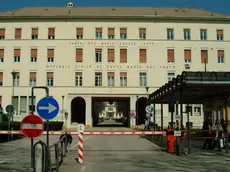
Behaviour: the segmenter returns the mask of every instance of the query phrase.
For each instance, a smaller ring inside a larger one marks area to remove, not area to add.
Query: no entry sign
[[[21,130],[24,135],[30,138],[35,138],[41,135],[44,129],[44,123],[42,119],[38,116],[36,115],[29,115],[25,117],[22,121],[21,126]]]

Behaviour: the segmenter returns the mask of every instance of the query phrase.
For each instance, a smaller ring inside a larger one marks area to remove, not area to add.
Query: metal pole
[[[12,95],[11,104],[13,105],[14,94],[15,82],[16,74],[17,74],[14,70],[12,73],[11,71],[12,77]],[[13,130],[13,115],[15,114],[12,114],[10,118],[12,118],[11,125],[10,126],[12,132]],[[11,141],[13,136],[11,133]]]
[[[229,150],[228,145],[229,141],[228,128],[228,100],[226,100],[225,103],[225,117],[226,129],[225,133],[226,131],[226,140],[225,153],[228,153],[228,148]]]
[[[156,108],[155,102],[153,105],[153,113],[154,117],[153,115],[154,125],[154,130],[156,130],[156,111],[155,106]]]
[[[62,122],[64,122],[64,94],[62,97]]]
[[[191,131],[189,117],[189,110],[187,110],[187,119],[188,127],[187,125],[188,131],[188,154],[191,154]],[[187,108],[189,106],[187,103]]]
[[[139,125],[138,120],[138,114],[139,116],[138,109],[138,102],[139,96],[137,95],[136,108],[136,125],[138,126]]]

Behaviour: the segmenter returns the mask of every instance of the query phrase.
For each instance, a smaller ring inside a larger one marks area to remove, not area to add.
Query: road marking
[[[80,170],[80,172],[85,172],[86,168],[84,165]]]
[[[71,147],[70,150],[71,150],[79,144],[77,143]],[[83,139],[84,141],[92,137],[93,136],[88,136],[90,137],[87,137]]]

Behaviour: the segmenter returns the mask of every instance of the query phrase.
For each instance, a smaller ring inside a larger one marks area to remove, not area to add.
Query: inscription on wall
[[[149,45],[154,45],[154,42],[153,41],[143,42],[142,41],[140,42],[127,41],[123,40],[125,41],[115,42],[111,42],[113,40],[109,41],[102,41],[104,42],[98,41],[72,41],[68,43],[72,45],[77,45],[81,46],[86,45],[111,45],[109,46],[113,45],[128,46],[143,45],[141,46],[146,45],[144,46]]]
[[[61,65],[53,64],[55,65],[51,64],[53,65],[46,65],[46,68],[49,69],[71,69],[69,68],[84,69],[91,68],[100,69],[104,68],[111,69],[152,69],[158,67],[156,68],[171,69],[175,69],[175,66],[169,65],[162,65],[158,66],[150,65],[127,65],[129,64],[125,65],[85,65],[81,64],[73,65],[67,65],[59,64]]]

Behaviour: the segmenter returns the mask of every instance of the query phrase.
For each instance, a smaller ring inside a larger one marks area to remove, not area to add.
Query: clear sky
[[[227,14],[230,14],[230,0],[73,0],[71,1],[75,3],[75,6],[137,6],[158,7],[188,7],[199,8],[211,11],[216,12]],[[25,7],[38,6],[66,6],[66,5],[70,0],[1,0],[1,2],[0,11],[4,11],[21,8]]]

